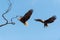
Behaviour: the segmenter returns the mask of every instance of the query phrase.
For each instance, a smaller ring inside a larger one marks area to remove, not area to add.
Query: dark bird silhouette
[[[35,21],[38,21],[44,23],[44,26],[48,26],[48,24],[54,22],[56,18],[56,16],[53,16],[48,19],[47,20],[35,19]]]
[[[27,22],[31,16],[33,11],[33,9],[31,9],[27,12],[26,13],[23,17],[20,17],[19,20],[20,21],[25,25],[27,26],[29,24]]]

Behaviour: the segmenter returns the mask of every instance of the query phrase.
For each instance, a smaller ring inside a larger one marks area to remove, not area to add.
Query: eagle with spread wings
[[[55,15],[53,16],[48,19],[43,21],[44,20],[39,19],[35,19],[35,21],[37,21],[45,24],[44,25],[44,26],[48,26],[49,23],[53,23],[55,21],[56,17]]]
[[[29,24],[27,22],[30,18],[33,12],[33,9],[31,9],[27,12],[26,13],[23,17],[20,17],[19,20],[20,21],[25,25],[27,26]]]

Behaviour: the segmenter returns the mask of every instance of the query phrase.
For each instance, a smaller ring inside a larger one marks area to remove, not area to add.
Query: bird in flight
[[[27,21],[29,20],[33,12],[33,9],[31,9],[27,12],[26,13],[24,16],[19,18],[19,22],[20,20],[26,27],[28,25]]]
[[[56,17],[55,15],[46,20],[36,19],[34,20],[42,23],[44,23],[44,28],[46,26],[47,27],[49,23],[53,23],[55,21]]]

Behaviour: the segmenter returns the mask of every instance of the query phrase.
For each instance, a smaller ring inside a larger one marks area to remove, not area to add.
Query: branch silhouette
[[[12,19],[11,17],[11,22],[8,22],[8,21],[5,17],[4,15],[8,13],[11,9],[12,7],[12,2],[11,4],[10,0],[8,0],[10,4],[8,8],[2,15],[3,19],[7,22],[5,23],[0,25],[0,27],[4,26],[8,24],[13,24],[14,25],[16,23],[12,22],[13,17]]]

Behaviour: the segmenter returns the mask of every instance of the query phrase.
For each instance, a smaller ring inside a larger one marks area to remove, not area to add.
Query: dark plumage
[[[31,17],[33,10],[31,9],[22,17],[18,19],[25,25],[27,25],[27,24],[26,20],[27,22],[30,17]]]
[[[44,20],[39,19],[35,19],[35,21],[38,21],[44,23],[44,26],[48,26],[48,24],[54,22],[56,18],[56,16],[53,16],[48,19],[43,21]]]

